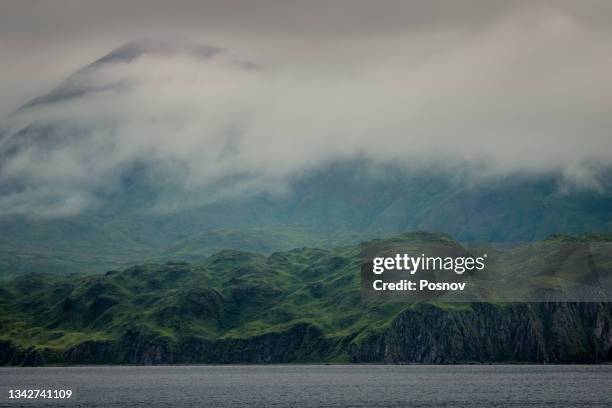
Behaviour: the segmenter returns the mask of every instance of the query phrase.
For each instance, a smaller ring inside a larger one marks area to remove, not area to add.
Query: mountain
[[[29,274],[14,278],[0,288],[0,363],[32,365],[56,363],[92,364],[115,363],[151,364],[168,363],[272,363],[333,361],[406,363],[503,362],[603,362],[612,360],[612,307],[610,303],[560,303],[548,302],[527,304],[455,303],[369,303],[362,300],[359,281],[360,246],[348,246],[330,250],[304,248],[264,255],[227,250],[222,251],[197,264],[178,262],[141,265],[94,275]],[[398,238],[416,243],[432,243],[455,248],[458,244],[446,236],[427,233],[411,233]],[[540,255],[535,254],[516,265],[532,264]]]
[[[33,99],[24,104],[19,110],[24,111],[42,105],[64,102],[90,94],[108,90],[119,89],[130,84],[120,81],[107,82],[102,86],[95,86],[95,79],[101,70],[110,65],[120,63],[127,64],[144,56],[153,55],[170,57],[183,54],[205,59],[210,59],[226,51],[220,48],[206,45],[188,43],[177,41],[145,39],[139,39],[127,43],[115,49],[102,57],[80,69],[71,75],[57,87],[44,95]]]
[[[446,233],[463,242],[517,243],[544,239],[553,234],[612,233],[612,171],[606,167],[597,168],[597,188],[568,188],[563,172],[555,170],[532,173],[489,174],[475,163],[409,163],[348,155],[327,159],[285,174],[283,168],[293,159],[279,156],[275,162],[242,168],[244,155],[240,150],[244,122],[251,123],[252,118],[222,122],[216,106],[242,106],[244,95],[233,86],[235,78],[244,78],[248,88],[267,74],[264,68],[238,58],[220,47],[165,40],[138,40],[123,45],[73,73],[55,89],[25,104],[0,132],[0,277],[32,272],[100,272],[148,260],[200,260],[224,248],[268,254],[296,247],[343,245],[404,231],[425,230]],[[200,135],[212,122],[212,140],[184,139],[174,142],[176,132]],[[203,118],[192,130],[187,121]],[[235,99],[224,100],[225,93],[237,92]],[[201,98],[213,103],[200,110]],[[247,147],[257,152],[257,143]],[[179,88],[181,96],[170,93]]]
[[[518,243],[544,239],[553,234],[609,233],[612,229],[612,199],[605,193],[590,191],[563,193],[557,190],[559,179],[552,175],[536,179],[508,176],[493,182],[471,185],[466,178],[440,171],[422,170],[407,171],[397,166],[349,162],[331,165],[296,179],[291,185],[291,194],[282,196],[260,195],[198,206],[174,212],[147,211],[147,193],[135,186],[109,198],[105,207],[89,209],[70,217],[33,219],[22,215],[0,215],[0,226],[5,233],[0,236],[0,264],[5,275],[33,271],[56,271],[62,273],[86,271],[102,271],[147,259],[162,261],[200,259],[222,249],[253,251],[265,254],[302,246],[325,246],[354,243],[367,238],[386,236],[400,231],[425,230],[448,233],[463,242]],[[373,166],[384,172],[385,177],[372,177],[367,174]]]

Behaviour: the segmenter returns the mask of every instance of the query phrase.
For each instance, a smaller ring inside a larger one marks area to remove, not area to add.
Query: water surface
[[[223,407],[327,407],[331,406],[376,407],[602,407],[612,407],[612,365],[571,366],[541,365],[459,365],[447,366],[335,365],[268,365],[264,366],[103,366],[27,368],[0,368],[0,406],[73,407],[145,407],[190,406]],[[8,400],[8,389],[71,389],[74,395],[68,400]]]

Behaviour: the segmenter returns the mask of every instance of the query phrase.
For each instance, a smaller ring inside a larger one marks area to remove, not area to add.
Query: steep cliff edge
[[[0,365],[41,365],[50,363],[71,364],[146,364],[207,363],[249,363],[254,364],[308,362],[347,361],[354,363],[430,363],[434,364],[515,362],[532,363],[600,363],[612,361],[612,305],[608,303],[552,303],[495,305],[480,303],[456,309],[449,309],[427,304],[408,309],[399,314],[384,332],[358,340],[352,335],[340,338],[325,336],[322,330],[311,324],[299,324],[285,331],[244,338],[228,338],[211,340],[195,337],[186,337],[178,340],[131,330],[127,332],[117,341],[86,341],[61,352],[30,349],[22,350],[7,342],[0,342]]]
[[[448,310],[431,305],[425,305],[403,312],[396,317],[389,328],[383,334],[371,336],[359,343],[353,343],[349,349],[350,361],[355,362],[425,363],[496,362],[577,363],[598,363],[612,360],[612,305],[608,303],[540,303],[497,305],[482,303],[476,303],[463,310]]]

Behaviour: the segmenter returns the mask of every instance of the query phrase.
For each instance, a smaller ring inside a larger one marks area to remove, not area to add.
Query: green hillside
[[[330,336],[373,330],[386,323],[402,306],[368,307],[361,303],[359,287],[359,259],[357,246],[333,251],[307,248],[275,253],[269,256],[228,250],[219,252],[198,264],[175,262],[139,265],[120,271],[110,271],[102,275],[72,275],[63,277],[46,274],[34,274],[16,278],[2,289],[2,337],[12,340],[23,346],[41,345],[61,348],[73,346],[86,338],[113,339],[132,327],[141,327],[171,338],[193,335],[209,338],[253,336],[271,331],[280,331],[301,322],[317,324]]]
[[[215,228],[183,235],[177,230],[170,232],[160,226],[162,234],[158,231],[152,232],[150,237],[142,237],[153,227],[145,226],[146,221],[128,217],[121,223],[114,221],[107,223],[95,218],[84,230],[82,220],[41,221],[33,222],[25,230],[17,225],[25,220],[7,223],[6,235],[0,238],[0,280],[34,272],[55,273],[60,274],[102,272],[108,269],[123,268],[142,262],[164,262],[171,260],[198,262],[217,252],[228,249],[267,254],[299,247],[330,247],[346,244],[355,244],[369,234],[344,231],[332,231],[301,226],[282,225],[259,227],[247,227],[239,229]],[[156,234],[162,235],[165,231],[169,237],[154,238]],[[129,233],[124,225],[132,225],[133,229]],[[121,228],[114,230],[115,222],[121,224]]]
[[[474,304],[445,304],[365,303],[361,298],[359,246],[352,245],[331,250],[304,248],[264,255],[230,250],[221,251],[196,264],[174,261],[160,264],[150,263],[99,274],[30,274],[17,277],[5,283],[0,290],[0,358],[4,362],[26,361],[34,353],[36,362],[64,362],[134,362],[143,363],[166,362],[366,361],[380,359],[380,346],[367,346],[376,339],[384,337],[411,312],[426,320],[418,325],[421,330],[428,327],[428,313],[443,313],[466,324],[499,325],[490,319],[511,319],[509,325],[525,325],[513,305],[491,305],[481,317],[483,305]],[[538,325],[555,323],[554,313],[534,307],[532,318],[545,319],[527,332],[538,341],[548,341],[551,334]],[[457,247],[448,236],[426,233],[411,233],[393,239],[408,240],[416,244],[435,243]],[[592,324],[585,311],[572,311],[580,323],[569,320],[571,324]],[[596,319],[609,319],[610,305],[587,313],[604,313]],[[592,335],[588,330],[583,333],[585,344],[594,344]],[[499,354],[498,359],[536,358]],[[293,349],[293,354],[277,356],[270,350],[275,343],[274,352],[283,353]],[[583,355],[590,346],[574,345]],[[571,239],[555,236],[554,241]],[[444,318],[434,318],[433,322],[443,322]],[[499,329],[491,326],[491,334]],[[525,265],[533,260],[523,259]],[[452,328],[446,324],[441,330]]]

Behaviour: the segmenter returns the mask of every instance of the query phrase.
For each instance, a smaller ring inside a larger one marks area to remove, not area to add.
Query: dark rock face
[[[171,339],[167,337],[152,336],[148,333],[144,333],[137,331],[128,331],[122,338],[117,348],[118,350],[119,359],[122,363],[151,365],[158,364],[166,364],[175,362],[174,345]]]
[[[42,354],[34,348],[22,349],[17,348],[7,341],[0,341],[0,365],[38,366],[44,364],[44,359]]]
[[[100,364],[111,363],[116,360],[116,350],[112,342],[106,341],[85,341],[65,351],[63,355],[64,361],[69,364]]]
[[[386,331],[359,341],[352,341],[352,337],[331,340],[315,325],[303,323],[284,331],[246,338],[230,338],[214,340],[192,337],[176,340],[140,329],[130,329],[117,341],[86,341],[59,354],[46,350],[20,349],[5,341],[0,341],[0,365],[40,365],[48,363],[87,364],[142,364],[199,363],[250,363],[254,364],[325,361],[340,356],[348,356],[351,362],[424,363],[513,362],[556,363],[598,363],[612,361],[612,303],[541,303],[498,305],[479,303],[464,308],[449,310],[426,304],[405,311],[398,315]]]
[[[351,362],[426,363],[499,362],[581,363],[594,363],[610,361],[612,354],[612,306],[608,303],[549,303],[517,304],[501,306],[479,303],[466,310],[450,311],[427,305],[403,312],[394,321],[389,329],[383,334],[371,337],[359,344],[354,344],[348,349]]]
[[[197,361],[207,363],[253,363],[257,364],[274,363],[284,363],[300,361],[319,361],[323,360],[329,347],[329,343],[324,337],[321,330],[312,325],[306,324],[299,324],[287,331],[278,333],[270,333],[244,339],[240,338],[224,339],[213,342],[194,338],[187,339],[180,344],[180,362],[190,362]]]
[[[86,341],[65,351],[62,356],[62,362],[69,364],[141,364],[146,365],[184,363],[252,363],[256,364],[293,362],[298,361],[323,361],[330,345],[319,328],[308,324],[299,324],[284,332],[266,334],[248,338],[234,338],[212,341],[191,336],[174,343],[169,337],[157,337],[144,331],[130,330],[117,342],[105,341]],[[27,365],[28,363],[22,358],[12,356],[24,354],[7,342],[0,343],[0,363],[6,365]],[[45,363],[44,359],[40,358],[31,365],[40,365]]]

